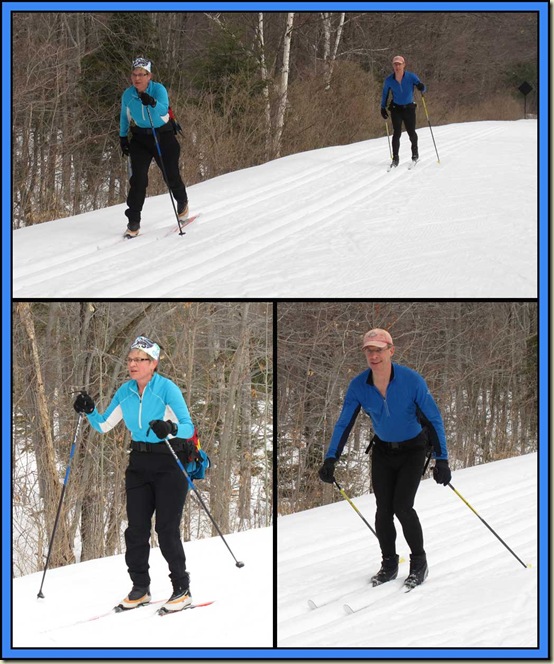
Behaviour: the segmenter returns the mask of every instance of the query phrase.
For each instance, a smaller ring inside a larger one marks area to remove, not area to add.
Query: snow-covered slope
[[[280,647],[443,648],[532,648],[537,646],[537,454],[523,456],[455,472],[451,483],[521,559],[532,567],[526,568],[505,548],[450,488],[437,485],[431,478],[422,482],[416,498],[416,508],[423,526],[430,571],[426,583],[407,594],[402,591],[402,583],[409,569],[409,551],[398,524],[397,552],[405,559],[397,580],[376,588],[368,584],[369,577],[379,569],[380,555],[377,540],[346,501],[280,518],[278,522],[278,643]],[[373,495],[366,495],[354,501],[367,520],[372,524],[375,507]],[[354,608],[367,607],[348,616],[342,608],[346,602]],[[308,598],[326,604],[315,610],[308,607]]]
[[[14,645],[17,655],[31,658],[38,653],[79,657],[96,654],[118,658],[117,648],[139,648],[140,657],[208,655],[208,651],[180,650],[194,648],[230,649],[228,653],[244,652],[248,658],[260,653],[302,657],[305,648],[393,648],[392,655],[402,648],[532,648],[537,645],[538,570],[543,580],[542,607],[545,603],[546,556],[538,569],[537,544],[537,454],[528,455],[455,472],[451,482],[526,564],[533,565],[525,569],[451,490],[425,479],[417,495],[416,506],[423,525],[431,574],[423,585],[406,595],[400,587],[409,563],[401,563],[399,580],[374,589],[366,581],[379,565],[377,540],[345,501],[278,519],[278,585],[277,618],[279,651],[273,650],[273,561],[272,528],[225,536],[235,555],[246,563],[244,568],[238,569],[219,537],[185,543],[195,602],[216,600],[211,606],[161,618],[155,614],[158,604],[127,613],[88,619],[104,614],[126,594],[130,586],[123,555],[48,570],[44,587],[45,599],[36,599],[42,573],[13,579],[11,621]],[[161,600],[170,592],[167,566],[158,548],[151,551],[152,599]],[[368,520],[373,522],[374,498],[366,495],[354,501]],[[317,610],[308,609],[308,598],[330,602]],[[407,559],[409,551],[400,532],[397,551]],[[347,601],[354,607],[369,606],[347,616],[342,607]],[[4,627],[8,629],[9,610],[4,615]],[[322,658],[338,651],[322,650]]]
[[[120,238],[125,227],[124,204],[15,231],[13,235],[13,294],[15,298],[188,297],[251,298],[306,297],[537,297],[537,123],[534,119],[511,122],[490,121],[440,126],[433,129],[440,157],[438,164],[428,127],[419,129],[421,162],[411,171],[406,170],[410,152],[407,134],[402,136],[400,168],[387,173],[389,150],[386,137],[354,144],[306,152],[216,178],[188,188],[192,213],[202,213],[182,237],[170,232],[175,225],[169,194],[147,199],[143,213],[143,235],[128,242]]]
[[[228,535],[226,539],[237,558],[246,564],[239,570],[219,537],[185,543],[187,566],[191,574],[191,588],[195,603],[215,600],[212,605],[162,617],[155,614],[161,603],[124,613],[107,615],[94,620],[88,620],[106,613],[126,595],[131,587],[123,555],[94,560],[48,571],[43,588],[44,599],[36,599],[43,573],[13,579],[13,646],[17,648],[216,648],[271,647],[273,640],[273,605],[272,528],[256,530]],[[153,601],[169,598],[171,588],[167,565],[157,547],[151,550],[150,559],[151,589]]]

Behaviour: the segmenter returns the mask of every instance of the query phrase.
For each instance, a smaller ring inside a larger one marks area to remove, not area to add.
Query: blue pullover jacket
[[[421,82],[416,74],[409,71],[405,71],[401,82],[396,81],[394,73],[388,76],[384,82],[381,103],[382,108],[386,107],[389,91],[392,91],[393,103],[400,105],[405,105],[413,103],[414,97],[414,86]],[[427,91],[425,86],[422,92]]]
[[[157,100],[155,107],[148,106],[148,110],[142,103],[134,86],[127,88],[124,92],[121,99],[120,128],[120,136],[124,137],[128,135],[130,125],[132,120],[138,127],[147,128],[151,128],[150,121],[148,115],[149,111],[155,130],[166,124],[169,120],[169,100],[166,88],[160,83],[151,80],[145,92]]]
[[[110,404],[104,414],[100,414],[97,409],[87,416],[90,423],[99,433],[106,433],[123,419],[132,436],[133,441],[166,444],[151,430],[147,433],[150,421],[157,419],[166,420],[170,419],[178,425],[177,437],[186,439],[193,436],[194,428],[186,403],[177,385],[170,380],[155,372],[140,396],[136,380],[130,380],[124,383],[116,392]]]
[[[368,369],[354,378],[348,388],[341,413],[335,426],[326,457],[339,459],[360,409],[364,410],[371,419],[375,433],[381,441],[402,443],[415,437],[422,431],[421,420],[426,424],[436,459],[448,459],[444,426],[440,412],[423,378],[415,370],[392,362],[391,377],[385,399],[374,385],[372,371]]]

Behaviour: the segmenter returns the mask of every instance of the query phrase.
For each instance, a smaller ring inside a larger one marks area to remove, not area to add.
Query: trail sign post
[[[534,89],[532,85],[525,81],[519,86],[518,90],[523,94],[524,98],[524,120],[527,116],[526,105],[527,95]]]

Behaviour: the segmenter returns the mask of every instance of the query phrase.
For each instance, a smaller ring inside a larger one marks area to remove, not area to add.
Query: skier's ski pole
[[[375,531],[352,501],[337,481],[338,480],[334,479],[334,483],[337,488],[341,494],[347,501],[375,536],[378,537]]]
[[[148,116],[160,161],[162,169],[164,179],[168,188],[169,193],[172,205],[179,229],[179,234],[183,235],[182,229],[172,192],[169,186],[169,183],[159,143],[157,134],[153,124],[150,112],[148,106],[146,106]]]
[[[387,120],[385,120],[386,131],[387,135],[389,148],[389,152],[391,159],[393,158],[391,146],[389,129]]]
[[[426,462],[423,469],[422,476],[424,476],[430,462],[433,450],[431,449],[427,457]]]
[[[424,95],[422,94],[421,96],[426,116],[430,130],[435,149],[437,156],[437,160],[440,164],[440,160],[438,152],[433,133],[427,109]]]
[[[342,495],[352,507],[360,517],[372,533],[377,537],[376,531],[372,527],[364,517],[359,510],[348,496],[341,486],[339,484],[335,478],[334,483]],[[400,555],[399,560],[400,563],[404,563],[405,559]]]
[[[449,483],[448,485],[456,494],[474,513],[482,522],[512,554],[522,565],[522,566],[526,568],[530,567],[530,565],[524,563],[504,541],[491,527],[477,512],[461,494]]]
[[[168,439],[163,439],[185,477],[189,486],[194,492],[200,504],[207,514],[219,535],[234,559],[237,567],[241,568],[244,567],[244,563],[237,560],[214,519],[197,489],[171,445]]]
[[[78,421],[73,441],[70,452],[69,461],[66,469],[64,481],[59,502],[52,533],[50,540],[48,553],[40,587],[37,598],[44,598],[42,591],[43,586],[50,559],[53,543],[61,511],[62,504],[70,472],[71,463],[74,453],[77,439],[82,421],[83,413],[79,413]]]

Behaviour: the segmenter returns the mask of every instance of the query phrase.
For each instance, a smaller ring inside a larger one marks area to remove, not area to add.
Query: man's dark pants
[[[399,106],[394,104],[390,107],[393,130],[393,136],[392,140],[393,156],[398,157],[399,153],[400,139],[402,131],[402,124],[403,122],[411,142],[412,157],[418,156],[418,137],[415,129],[416,125],[416,108],[415,104],[409,104],[405,106]]]
[[[414,507],[415,496],[421,479],[428,449],[425,439],[421,439],[402,443],[395,447],[387,443],[375,442],[372,454],[372,483],[377,505],[375,523],[376,531],[383,557],[394,556],[396,552],[395,544],[396,538],[396,530],[394,524],[394,515],[400,521],[405,539],[412,553],[417,555],[424,553],[423,536],[421,525]]]

